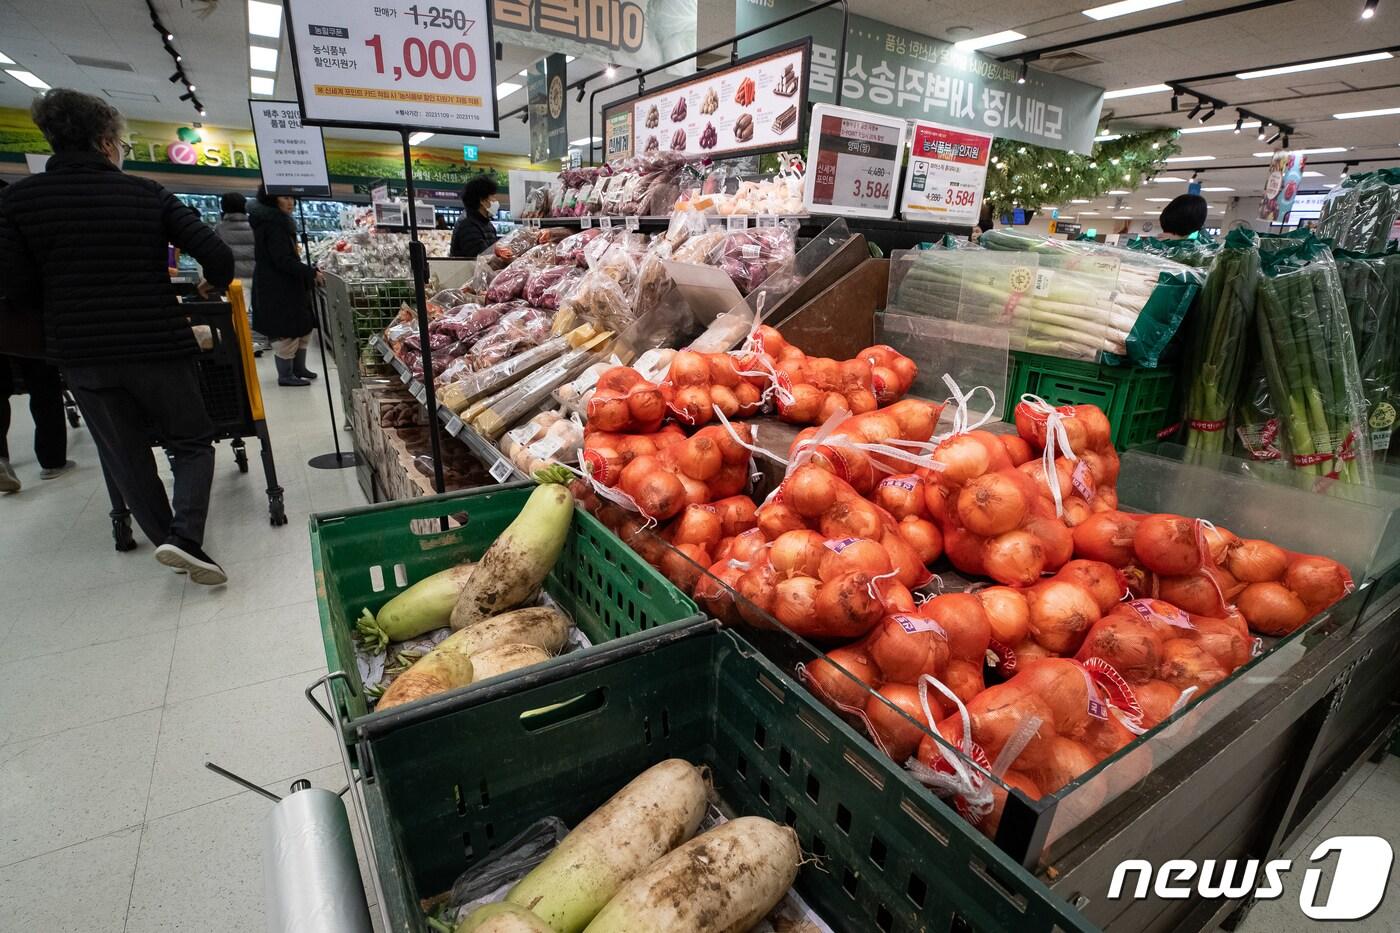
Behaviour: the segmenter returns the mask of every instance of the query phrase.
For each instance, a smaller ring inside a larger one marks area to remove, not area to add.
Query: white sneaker
[[[21,483],[7,459],[0,459],[0,493],[13,493],[18,492],[21,488]]]
[[[62,466],[54,468],[46,468],[41,470],[40,475],[40,480],[49,480],[57,478],[77,467],[75,461],[67,460]]]

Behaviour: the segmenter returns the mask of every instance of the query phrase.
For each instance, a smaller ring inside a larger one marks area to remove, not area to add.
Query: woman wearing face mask
[[[297,250],[295,225],[291,215],[296,202],[292,197],[270,195],[260,186],[256,201],[249,212],[249,221],[254,233],[253,329],[272,340],[279,386],[305,386],[318,376],[306,366],[307,348],[315,323],[308,288],[325,283],[323,274],[301,260]]]
[[[495,197],[498,190],[494,181],[488,175],[479,175],[465,184],[462,195],[464,211],[453,232],[449,255],[453,257],[474,258],[488,249],[499,237],[491,221],[499,209],[499,203]]]

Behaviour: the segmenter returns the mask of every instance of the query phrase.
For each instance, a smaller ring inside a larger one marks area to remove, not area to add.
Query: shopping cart
[[[248,456],[244,438],[256,437],[259,441],[269,507],[270,524],[277,527],[287,523],[282,487],[278,484],[273,456],[253,354],[250,328],[241,281],[234,280],[225,301],[186,301],[182,306],[192,325],[208,327],[209,347],[201,349],[196,362],[203,401],[215,429],[215,441],[228,440],[240,473],[248,472]],[[129,510],[104,463],[103,471],[112,505],[111,516],[115,547],[119,552],[136,548]]]

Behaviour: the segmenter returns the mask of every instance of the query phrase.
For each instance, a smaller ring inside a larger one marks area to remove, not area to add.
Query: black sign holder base
[[[344,452],[341,448],[325,347],[327,330],[325,323],[325,308],[316,284],[313,280],[308,286],[308,297],[316,317],[317,327],[317,340],[322,368],[321,377],[326,393],[332,429],[332,435],[335,452],[313,456],[307,464],[316,469],[343,469],[357,466],[359,462],[356,452]],[[297,197],[301,243],[306,262],[310,263],[310,252],[304,210],[304,200]],[[351,365],[353,361],[338,361],[340,365]]]

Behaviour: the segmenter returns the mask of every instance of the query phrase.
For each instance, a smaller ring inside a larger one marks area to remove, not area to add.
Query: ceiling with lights
[[[1269,152],[1286,142],[1309,153],[1308,188],[1327,189],[1344,173],[1400,163],[1400,0],[1019,0],[1015,4],[967,0],[851,0],[852,11],[893,23],[922,22],[922,31],[1004,61],[1023,63],[1107,88],[1099,135],[1110,136],[1158,126],[1180,129],[1182,150],[1156,179],[1135,191],[1062,207],[1062,215],[1082,213],[1089,218],[1152,218],[1197,175],[1218,216],[1230,198],[1261,194]],[[43,86],[67,86],[105,96],[131,118],[248,126],[248,96],[295,96],[278,4],[261,0],[150,0],[149,8],[134,0],[0,0],[0,106],[23,107]],[[502,117],[501,139],[482,142],[482,150],[521,153],[528,147],[528,132],[519,119],[524,98],[522,71],[541,56],[539,51],[507,44],[496,70]],[[732,0],[701,0],[699,46],[721,40],[734,30]],[[586,107],[571,101],[570,139],[584,145],[590,135]],[[597,74],[589,89],[604,83],[606,62],[581,60],[570,63],[570,80]],[[335,131],[336,135],[376,136],[373,132]],[[433,142],[452,146],[464,140],[444,137]]]

